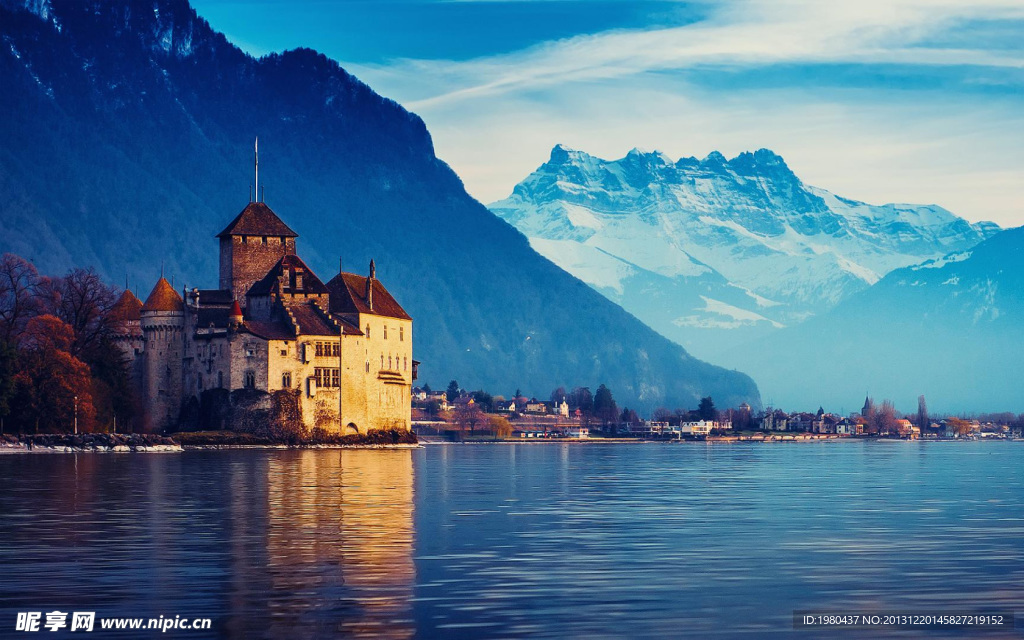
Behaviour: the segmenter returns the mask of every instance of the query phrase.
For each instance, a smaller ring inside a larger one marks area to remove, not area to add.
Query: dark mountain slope
[[[532,251],[524,238],[467,195],[456,175],[436,156],[422,120],[374,92],[325,57],[304,49],[252,60],[210,29],[184,1],[53,2],[0,0],[0,113],[0,249],[28,256],[45,272],[58,272],[72,265],[94,265],[114,281],[128,273],[144,295],[163,263],[178,285],[214,286],[217,277],[215,233],[245,206],[252,177],[252,136],[260,135],[260,173],[268,204],[299,234],[299,251],[324,280],[332,277],[341,256],[347,269],[360,270],[375,257],[380,276],[416,320],[416,353],[425,380],[439,386],[454,376],[465,386],[509,393],[517,386],[539,395],[558,385],[608,383],[621,403],[633,406],[693,406],[701,395],[712,394],[720,406],[759,401],[756,388],[748,377],[700,362]]]

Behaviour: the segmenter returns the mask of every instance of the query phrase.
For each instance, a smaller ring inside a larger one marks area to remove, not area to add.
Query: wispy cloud
[[[679,27],[646,30],[614,31],[545,43],[519,52],[456,63],[436,60],[399,60],[395,67],[415,75],[443,80],[408,105],[415,110],[478,97],[539,89],[565,83],[626,77],[642,73],[705,67],[754,67],[785,63],[834,63],[943,65],[970,65],[1024,69],[1024,51],[988,50],[982,41],[973,47],[935,48],[920,44],[929,38],[970,20],[1024,20],[1024,6],[1017,0],[984,0],[972,3],[913,0],[850,2],[737,0],[725,3],[707,20]]]

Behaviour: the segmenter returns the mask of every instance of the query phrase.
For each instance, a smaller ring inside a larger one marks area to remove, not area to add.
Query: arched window
[[[403,357],[403,367],[405,371],[408,371],[408,366],[407,357]]]
[[[368,358],[365,363],[365,367],[366,373],[369,373],[370,371],[370,364]]]
[[[400,327],[400,331],[399,335],[400,341],[404,341],[404,327]]]
[[[366,325],[365,333],[368,340],[371,336],[371,329],[369,324]]]
[[[282,375],[282,388],[286,389],[290,389],[292,385],[292,377],[290,372],[284,372]]]
[[[388,356],[388,370],[392,370],[392,357],[390,356]]]
[[[385,368],[384,367],[384,357],[385,356],[381,355],[381,369]]]
[[[244,387],[250,389],[255,388],[256,382],[255,372],[251,371],[247,371],[245,374]]]

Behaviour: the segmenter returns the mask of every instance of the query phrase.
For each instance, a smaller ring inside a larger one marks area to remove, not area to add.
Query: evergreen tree
[[[456,380],[452,379],[447,387],[446,394],[448,402],[453,402],[460,394],[460,389],[459,385]]]
[[[601,384],[598,389],[594,397],[594,414],[604,427],[614,423],[618,417],[618,409],[611,392],[604,384]]]
[[[717,416],[717,411],[715,408],[713,400],[710,396],[701,398],[698,410],[698,414],[701,420],[714,420]]]

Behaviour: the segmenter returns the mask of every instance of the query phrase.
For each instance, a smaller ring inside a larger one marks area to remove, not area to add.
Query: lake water
[[[356,450],[192,451],[179,454],[41,454],[0,456],[0,638],[13,636],[17,611],[95,611],[98,617],[212,617],[213,631],[168,631],[164,637],[288,638],[369,637],[401,638],[580,637],[831,637],[836,634],[793,630],[793,610],[862,611],[1024,611],[1024,447],[1019,443],[822,442],[785,444],[457,445],[393,451]],[[933,637],[919,631],[853,632],[854,637]],[[1022,631],[1008,631],[983,636],[1022,638]]]

